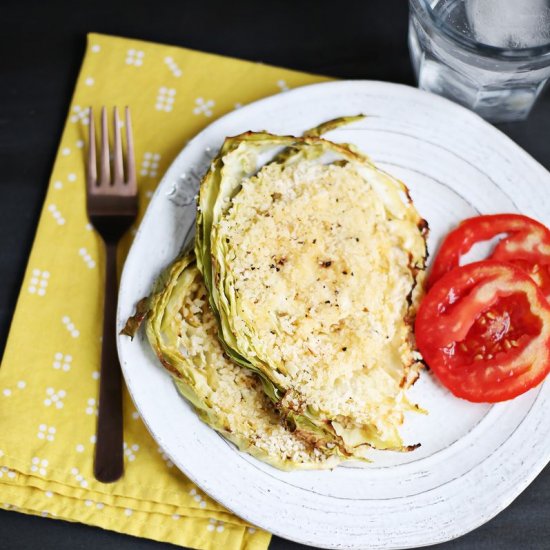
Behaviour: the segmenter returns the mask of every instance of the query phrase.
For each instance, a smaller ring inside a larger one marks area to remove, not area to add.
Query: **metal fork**
[[[107,483],[115,481],[120,478],[123,472],[122,380],[116,345],[116,307],[118,290],[116,256],[118,242],[137,216],[138,207],[134,152],[129,107],[125,108],[126,144],[126,165],[124,169],[123,150],[117,107],[114,108],[114,132],[113,175],[111,179],[109,140],[106,110],[103,106],[101,113],[101,141],[98,179],[97,171],[95,133],[92,110],[90,107],[89,140],[87,167],[87,213],[90,222],[104,241],[106,254],[104,312],[98,414],[94,468],[94,474],[97,480]]]

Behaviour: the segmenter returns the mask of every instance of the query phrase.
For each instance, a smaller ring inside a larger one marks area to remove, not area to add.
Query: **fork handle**
[[[116,242],[106,242],[106,268],[103,331],[99,395],[99,401],[94,468],[94,475],[97,480],[106,483],[114,482],[122,476],[123,470],[123,443],[122,386],[121,371],[116,346],[116,309],[118,288],[117,284],[116,253],[117,249]]]

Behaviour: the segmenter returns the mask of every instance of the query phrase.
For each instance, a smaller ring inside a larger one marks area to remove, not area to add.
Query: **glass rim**
[[[550,54],[550,39],[547,43],[537,46],[518,48],[510,48],[494,46],[477,41],[466,36],[438,17],[434,12],[430,0],[409,0],[410,7],[416,11],[420,11],[429,18],[431,22],[435,27],[449,38],[470,50],[493,57],[509,60],[528,60],[537,61],[533,58],[540,58]]]

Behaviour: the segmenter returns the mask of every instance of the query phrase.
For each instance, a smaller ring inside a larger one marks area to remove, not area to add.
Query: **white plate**
[[[374,463],[365,468],[338,468],[333,471],[283,473],[242,453],[200,421],[160,367],[142,335],[132,340],[119,336],[118,347],[127,386],[149,430],[177,466],[209,495],[244,519],[282,537],[319,547],[388,549],[417,547],[453,539],[488,521],[517,497],[550,460],[550,382],[510,402],[493,406],[473,404],[457,399],[439,385],[425,372],[410,394],[431,414],[409,416],[403,431],[406,442],[422,442],[421,448],[409,454],[376,452]],[[550,225],[550,174],[508,138],[472,113],[448,101],[413,88],[388,83],[357,81],[316,84],[271,97],[225,115],[196,136],[175,160],[158,187],[134,241],[124,269],[119,297],[118,324],[121,328],[140,297],[147,295],[156,276],[178,253],[194,221],[194,202],[198,179],[225,137],[251,129],[298,135],[306,129],[337,116],[366,113],[366,120],[328,134],[329,139],[354,143],[371,156],[376,163],[407,183],[421,215],[428,220],[431,228],[429,247],[432,252],[441,236],[463,218],[480,213],[521,211]]]

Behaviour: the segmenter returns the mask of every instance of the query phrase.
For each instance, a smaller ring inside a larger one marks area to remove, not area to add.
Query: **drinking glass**
[[[527,117],[534,103],[550,76],[550,0],[409,0],[410,13],[409,28],[409,48],[419,87],[453,100],[473,110],[486,119],[496,122],[523,120]]]

